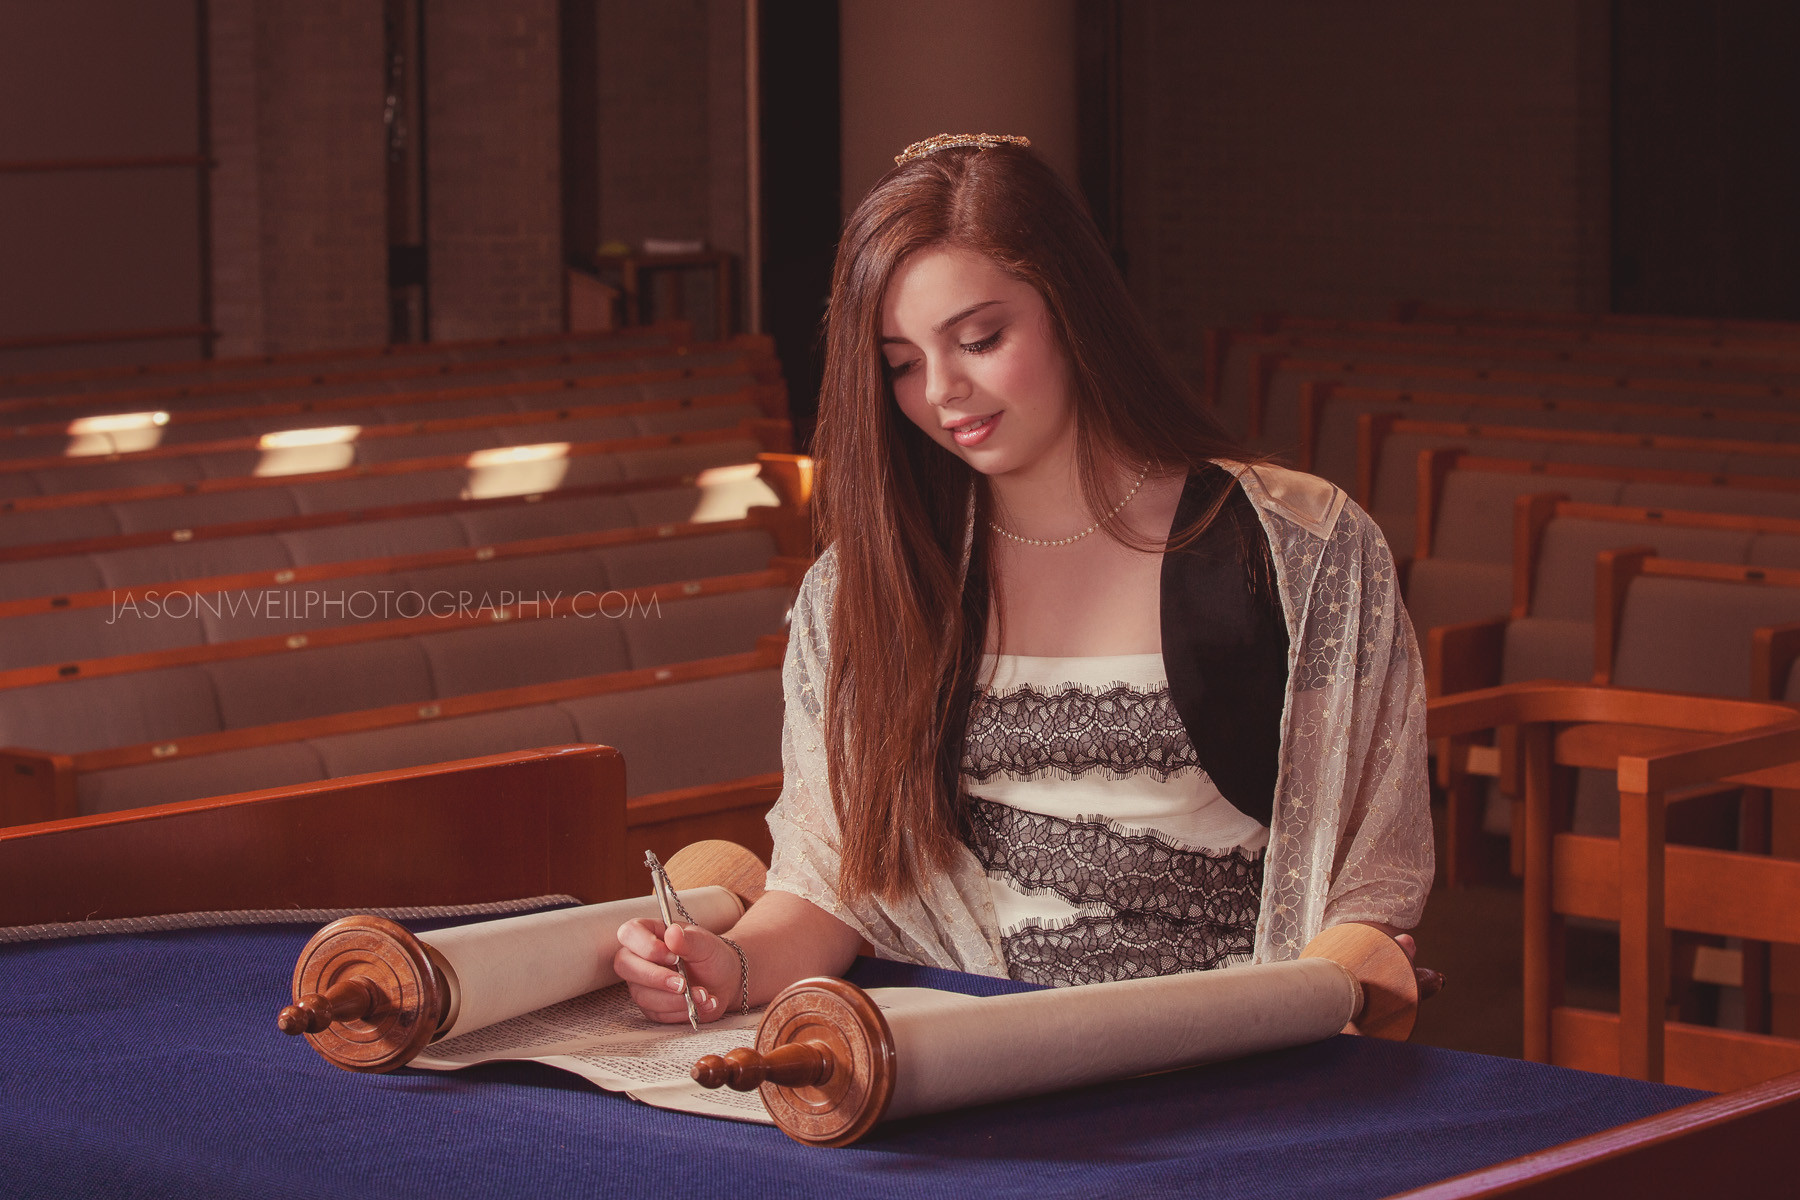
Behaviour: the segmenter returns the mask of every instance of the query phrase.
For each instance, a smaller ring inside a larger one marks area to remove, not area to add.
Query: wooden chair
[[[1750,696],[1773,685],[1758,683],[1758,657],[1755,651],[1759,630],[1779,628],[1768,623],[1771,616],[1800,613],[1800,569],[1693,561],[1663,557],[1647,546],[1629,546],[1601,553],[1596,564],[1596,624],[1594,682],[1667,688],[1678,681],[1684,690],[1731,696]],[[1712,645],[1701,662],[1664,655],[1657,646],[1671,626],[1703,629]],[[1771,650],[1788,639],[1770,634]]]
[[[1800,356],[1791,323],[1757,329],[1696,329],[1666,326],[1650,329],[1604,324],[1571,325],[1488,320],[1462,321],[1413,317],[1404,321],[1273,314],[1264,316],[1261,327],[1271,330],[1329,333],[1377,338],[1404,336],[1430,337],[1454,344],[1476,346],[1495,344],[1525,346],[1549,345],[1571,350],[1580,348],[1609,349],[1622,353],[1648,352],[1702,354],[1719,351],[1735,355],[1791,360]]]
[[[1748,440],[1669,436],[1517,426],[1463,425],[1451,422],[1415,421],[1388,414],[1364,413],[1358,419],[1358,471],[1355,498],[1381,523],[1390,540],[1412,555],[1417,534],[1419,497],[1433,490],[1420,475],[1423,453],[1436,451],[1580,466],[1668,472],[1669,476],[1742,478],[1741,486],[1800,491],[1800,443],[1774,444]]]
[[[1391,315],[1393,321],[1539,327],[1543,328],[1628,330],[1653,334],[1670,332],[1706,336],[1716,335],[1789,340],[1800,339],[1800,322],[1735,318],[1714,318],[1631,313],[1601,313],[1542,310],[1513,310],[1445,304],[1433,301],[1410,300],[1395,303]]]
[[[1761,555],[1760,545],[1800,535],[1800,519],[1720,512],[1694,512],[1575,502],[1555,492],[1513,497],[1509,613],[1423,628],[1428,693],[1433,696],[1537,678],[1615,683],[1608,666],[1596,677],[1594,631],[1603,619],[1614,628],[1621,604],[1609,594],[1602,604],[1595,585],[1597,556],[1605,550],[1654,542],[1689,557],[1704,555],[1750,573],[1743,560]],[[1453,880],[1478,875],[1482,797],[1454,790],[1449,796],[1450,849],[1448,871]],[[1511,755],[1493,756],[1482,746],[1460,777],[1465,789],[1479,777],[1497,770],[1505,776],[1508,795],[1517,790]],[[1661,682],[1627,679],[1628,684],[1686,691],[1712,691],[1698,681]],[[1455,534],[1457,546],[1499,541],[1488,528]],[[1462,566],[1428,558],[1414,565],[1414,589],[1432,581],[1423,568]],[[1477,471],[1471,477],[1507,481],[1508,476]],[[1723,694],[1756,697],[1728,686]]]
[[[1800,1042],[1666,1021],[1670,929],[1788,944],[1800,941],[1800,865],[1760,855],[1669,845],[1665,837],[1672,794],[1699,784],[1721,783],[1778,789],[1800,789],[1800,716],[1786,706],[1579,685],[1532,683],[1505,686],[1431,700],[1427,729],[1436,738],[1462,738],[1486,730],[1516,728],[1520,746],[1524,817],[1524,1048],[1529,1059],[1723,1091],[1800,1068]],[[1618,921],[1620,928],[1620,1008],[1617,1015],[1578,1008],[1563,1003],[1563,921],[1572,916]],[[1620,836],[1614,840],[1569,832],[1569,769],[1583,767],[1616,772],[1621,802]]]
[[[1316,440],[1322,414],[1317,407],[1337,386],[1378,388],[1413,393],[1440,391],[1532,397],[1544,401],[1614,401],[1666,403],[1690,407],[1724,406],[1768,411],[1791,407],[1800,396],[1800,386],[1704,374],[1655,374],[1544,362],[1529,357],[1507,364],[1477,365],[1431,357],[1410,358],[1348,352],[1335,356],[1305,351],[1275,350],[1256,354],[1247,371],[1265,389],[1268,435],[1305,440],[1310,427]],[[1326,391],[1308,393],[1315,386]]]
[[[1794,411],[1792,397],[1765,394],[1729,406],[1712,397],[1690,403],[1620,395],[1616,388],[1583,394],[1561,387],[1554,396],[1496,390],[1482,391],[1371,386],[1319,378],[1302,384],[1299,407],[1300,467],[1349,487],[1354,480],[1357,419],[1362,413],[1389,414],[1430,421],[1502,425],[1526,425],[1675,436],[1767,439],[1772,442],[1800,441],[1800,412]]]
[[[1329,355],[1336,371],[1343,371],[1359,360],[1415,364],[1423,371],[1441,366],[1456,369],[1485,373],[1519,370],[1554,371],[1567,375],[1658,376],[1673,381],[1714,380],[1766,387],[1790,387],[1800,383],[1800,356],[1789,346],[1772,345],[1755,350],[1732,348],[1725,352],[1672,344],[1656,337],[1632,345],[1517,332],[1497,337],[1470,330],[1452,334],[1409,325],[1333,322],[1303,329],[1291,327],[1297,318],[1265,318],[1256,331],[1218,330],[1208,340],[1207,358],[1208,393],[1228,419],[1241,417],[1252,437],[1266,436],[1274,379],[1283,362],[1301,358],[1318,361]]]
[[[1751,699],[1794,703],[1800,703],[1800,672],[1794,669],[1800,658],[1800,621],[1759,628],[1753,635],[1751,689]]]
[[[321,908],[469,904],[559,893],[596,902],[641,892],[641,876],[626,847],[625,765],[617,751],[589,744],[519,752],[108,814],[0,829],[0,925],[24,925],[242,909]]]
[[[1785,577],[1780,569],[1756,564],[1759,543],[1800,538],[1800,518],[1721,512],[1698,512],[1574,501],[1556,491],[1513,496],[1509,590],[1498,599],[1509,611],[1487,619],[1426,627],[1428,685],[1433,695],[1514,681],[1502,677],[1500,648],[1510,623],[1546,616],[1616,625],[1624,599],[1618,592],[1632,575],[1645,571],[1677,578],[1682,570],[1664,559],[1645,565],[1662,545],[1671,558],[1695,563],[1693,578],[1765,583]],[[1611,683],[1611,651],[1601,660],[1570,661],[1560,678]],[[1494,541],[1493,531],[1483,528],[1457,534],[1458,545],[1478,540]],[[1597,575],[1600,553],[1630,550]],[[1728,687],[1724,694],[1750,695]]]

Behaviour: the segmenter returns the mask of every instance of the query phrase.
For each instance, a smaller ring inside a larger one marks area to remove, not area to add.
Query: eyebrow
[[[1002,302],[996,299],[981,302],[971,306],[955,314],[934,326],[933,332],[939,334],[943,333],[979,311]],[[909,339],[883,336],[880,340],[882,344],[907,343]]]

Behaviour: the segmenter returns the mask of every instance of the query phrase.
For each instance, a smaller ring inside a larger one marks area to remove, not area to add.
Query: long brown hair
[[[927,873],[950,866],[960,847],[959,773],[967,718],[985,639],[989,599],[988,492],[973,469],[933,442],[902,414],[892,395],[880,350],[882,299],[900,262],[925,247],[954,247],[980,254],[1040,292],[1068,368],[1078,432],[1078,467],[1084,495],[1097,516],[1111,507],[1115,463],[1146,464],[1154,474],[1201,469],[1211,458],[1243,459],[1244,451],[1197,402],[1153,340],[1081,199],[1028,149],[999,146],[940,150],[888,171],[850,216],[838,247],[826,332],[826,363],[814,452],[820,464],[815,502],[821,540],[836,553],[836,586],[829,624],[830,665],[824,709],[829,782],[842,839],[841,888],[846,895],[898,899],[917,894]]]

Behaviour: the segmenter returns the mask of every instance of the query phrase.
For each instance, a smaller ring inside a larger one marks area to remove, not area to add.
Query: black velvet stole
[[[1289,640],[1268,541],[1251,501],[1230,473],[1214,465],[1189,475],[1174,517],[1173,534],[1193,525],[1226,489],[1225,503],[1204,532],[1188,546],[1165,554],[1160,582],[1162,652],[1172,701],[1210,778],[1231,805],[1260,823],[1269,825],[1280,762],[1281,722],[1287,688]]]

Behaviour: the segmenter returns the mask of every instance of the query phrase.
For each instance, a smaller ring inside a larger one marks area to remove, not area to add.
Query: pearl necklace
[[[1061,539],[1045,540],[1024,537],[1008,530],[993,522],[989,522],[990,528],[995,532],[1011,540],[1022,544],[1045,547],[1051,547],[1067,545],[1087,537],[1120,512],[1138,492],[1147,475],[1148,467],[1146,463],[1136,481],[1123,499],[1101,519],[1079,533]]]

